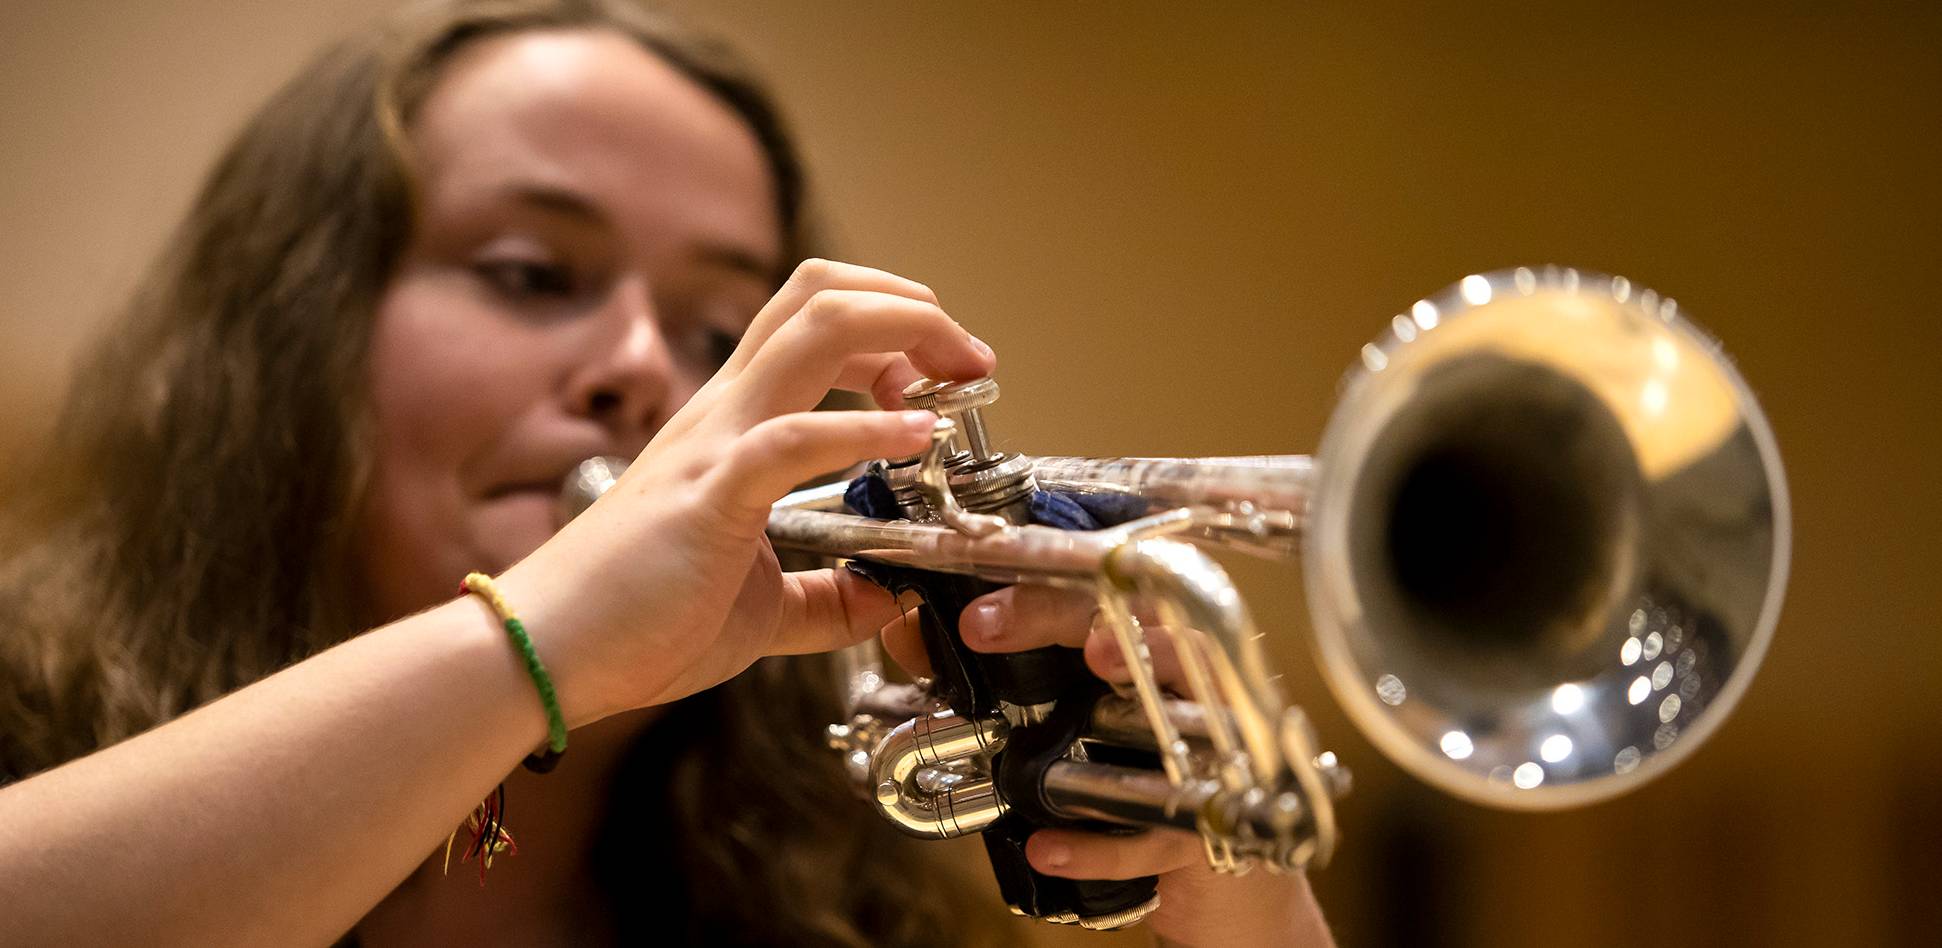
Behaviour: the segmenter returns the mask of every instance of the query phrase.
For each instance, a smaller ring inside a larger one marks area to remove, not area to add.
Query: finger
[[[1170,872],[1200,863],[1203,859],[1203,848],[1198,836],[1181,830],[1156,828],[1135,835],[1117,836],[1072,830],[1050,829],[1037,831],[1027,840],[1026,853],[1032,867],[1043,874],[1074,879],[1122,880]]]
[[[903,392],[913,383],[924,377],[901,352],[853,356],[845,362],[833,387],[845,391],[868,392],[877,406],[887,409],[899,409],[905,406]]]
[[[909,456],[926,448],[937,417],[929,412],[832,411],[795,413],[765,420],[736,438],[727,460],[710,474],[709,491],[721,511],[733,518],[766,519],[770,506],[797,485],[819,474],[843,468],[869,458]]]
[[[880,633],[884,649],[899,666],[913,676],[929,676],[934,673],[919,627],[919,615],[917,610],[911,609],[881,628]]]
[[[801,261],[781,288],[758,313],[724,367],[724,373],[737,374],[778,329],[798,313],[818,291],[830,289],[844,289],[876,292],[904,297],[937,306],[938,298],[928,286],[882,270],[816,258]]]
[[[925,377],[903,353],[870,353],[850,357],[843,364],[830,388],[869,393],[874,403],[883,409],[898,410],[905,407],[903,392],[913,383]],[[694,427],[712,414],[735,379],[725,368],[711,378],[668,422],[656,436],[657,440],[668,441]],[[749,420],[737,418],[745,427]]]
[[[1145,625],[1144,637],[1156,682],[1182,695],[1190,695],[1191,690],[1180,664],[1175,637],[1164,627]],[[1115,684],[1131,683],[1132,678],[1130,669],[1116,638],[1108,628],[1097,628],[1086,641],[1084,657],[1088,668],[1102,679]]]
[[[782,607],[775,640],[769,644],[768,655],[817,653],[837,649],[868,639],[901,611],[890,592],[845,569],[821,569],[784,574]]]
[[[969,604],[960,616],[960,635],[971,649],[983,652],[1018,652],[1048,645],[1083,646],[1087,640],[1097,606],[1092,595],[1080,591],[1032,585],[1015,585],[981,597]]]
[[[803,411],[815,405],[833,387],[874,391],[885,385],[882,363],[866,379],[851,371],[854,356],[901,353],[916,371],[936,379],[969,379],[988,375],[996,363],[990,351],[935,305],[888,294],[845,290],[821,290],[754,355],[736,383],[737,412],[747,424],[784,412]],[[867,359],[862,362],[865,372],[871,367]]]
[[[734,381],[774,333],[800,310],[817,291],[825,289],[848,289],[893,294],[936,306],[938,298],[928,286],[885,271],[816,258],[801,262],[787,281],[758,314],[727,361],[662,429],[662,437],[685,432],[711,413],[724,388]],[[879,407],[902,408],[901,389],[922,376],[901,355],[878,357],[884,364],[866,373],[876,387],[848,390],[871,391]]]

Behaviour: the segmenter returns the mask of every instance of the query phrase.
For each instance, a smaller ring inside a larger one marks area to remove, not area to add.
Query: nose
[[[640,281],[628,280],[617,286],[590,322],[583,353],[568,383],[569,409],[602,425],[622,444],[639,448],[662,425],[677,406],[670,405],[676,367],[648,290]]]

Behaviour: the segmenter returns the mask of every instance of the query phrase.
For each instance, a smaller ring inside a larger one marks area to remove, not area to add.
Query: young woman
[[[887,409],[917,376],[972,378],[992,370],[991,351],[949,318],[925,286],[869,268],[802,259],[808,243],[800,168],[766,97],[722,52],[618,2],[517,0],[417,7],[323,56],[268,103],[219,162],[179,235],[77,384],[40,486],[9,512],[0,560],[0,777],[0,881],[10,940],[279,941],[575,943],[645,939],[788,944],[935,944],[969,936],[998,905],[960,897],[848,792],[815,731],[834,718],[828,671],[806,656],[860,640],[899,617],[889,597],[840,571],[782,572],[762,533],[768,505],[797,482],[868,457],[911,454],[927,439],[923,413],[810,411],[834,388],[870,393]],[[1235,944],[1327,939],[1301,878],[1214,878],[1184,833],[1114,839],[1043,832],[1031,846],[1042,872],[1096,878],[1164,873],[1160,935]],[[573,732],[571,758],[545,777],[514,770],[547,733],[534,685],[492,612],[454,589],[469,571],[492,573],[531,631]],[[992,650],[1086,641],[1086,615],[1063,601],[1007,591],[967,611],[968,633]],[[487,885],[443,875],[439,855],[452,828],[503,779],[520,856],[496,861]],[[581,458],[639,456],[610,496],[562,528],[551,499]]]

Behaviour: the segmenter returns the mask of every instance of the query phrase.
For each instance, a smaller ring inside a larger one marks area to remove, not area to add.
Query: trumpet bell
[[[1771,638],[1788,567],[1789,502],[1774,437],[1746,384],[1709,338],[1682,317],[1674,301],[1618,278],[1550,266],[1474,275],[1416,304],[1363,352],[1323,437],[1303,541],[1305,576],[1324,676],[1351,717],[1382,751],[1420,779],[1474,802],[1516,809],[1547,809],[1585,804],[1623,792],[1671,767],[1718,726],[1744,691]]]

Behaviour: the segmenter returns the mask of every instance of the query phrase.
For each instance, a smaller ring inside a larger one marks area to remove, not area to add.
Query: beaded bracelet
[[[524,767],[536,773],[549,773],[556,765],[567,745],[567,729],[553,683],[526,629],[489,576],[475,572],[467,575],[460,587],[462,593],[476,595],[487,603],[514,642],[537,689],[548,718],[548,745],[524,759]]]

